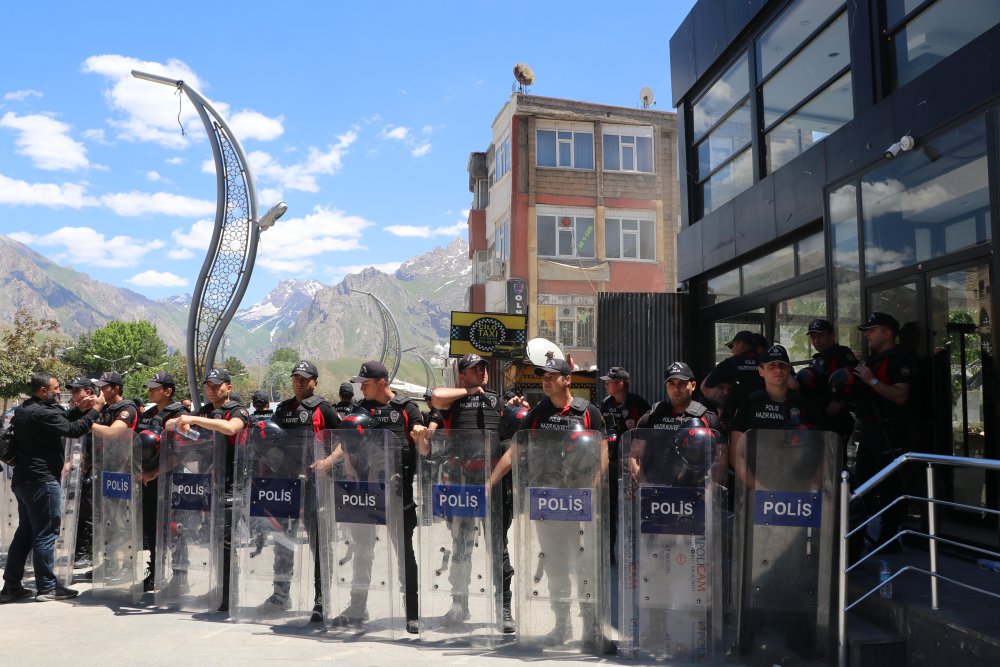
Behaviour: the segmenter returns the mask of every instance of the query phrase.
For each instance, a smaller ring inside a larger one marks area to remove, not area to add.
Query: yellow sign
[[[497,353],[516,348],[523,348],[526,344],[526,316],[495,313],[475,313],[452,311],[451,318],[450,356],[461,356],[472,352],[483,357],[490,357]]]

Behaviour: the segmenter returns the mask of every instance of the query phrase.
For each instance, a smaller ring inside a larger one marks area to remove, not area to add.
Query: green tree
[[[59,332],[59,323],[53,320],[36,318],[25,309],[17,309],[13,323],[0,334],[0,395],[4,400],[4,411],[9,400],[25,393],[32,370],[42,370],[47,362],[56,362],[56,349],[64,344],[66,338],[59,336],[51,336]]]
[[[148,396],[145,384],[157,371],[164,370],[168,372],[173,376],[175,383],[174,398],[178,400],[190,397],[190,392],[186,364],[186,357],[177,351],[171,355],[167,356],[164,362],[156,366],[149,367],[145,366],[137,366],[124,376],[125,384],[124,390],[127,397],[144,399]]]
[[[156,327],[147,321],[139,320],[128,322],[113,320],[95,331],[90,335],[88,355],[91,371],[96,374],[106,370],[116,370],[121,373],[126,373],[141,364],[148,367],[157,366],[165,361],[167,354],[166,346],[157,334]]]

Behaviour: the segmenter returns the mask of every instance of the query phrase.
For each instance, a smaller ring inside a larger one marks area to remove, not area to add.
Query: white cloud
[[[415,158],[419,158],[424,156],[428,154],[431,150],[432,146],[429,142],[425,142],[416,147],[411,151],[411,155]]]
[[[31,89],[25,89],[23,90],[12,91],[4,94],[4,99],[10,101],[22,101],[31,96],[43,97],[43,93],[37,90]]]
[[[242,110],[234,114],[227,122],[235,136],[241,140],[255,139],[263,141],[270,141],[276,139],[282,135],[284,131],[283,122],[285,117],[270,118],[258,112],[250,110]]]
[[[68,183],[31,183],[21,180],[9,178],[0,173],[0,204],[35,206],[45,206],[51,208],[70,208],[77,209],[99,205],[98,199],[86,194],[86,184]]]
[[[310,147],[304,160],[292,165],[282,165],[267,152],[253,151],[246,157],[258,181],[273,183],[284,190],[293,190],[311,192],[318,192],[317,175],[334,175],[343,167],[343,160],[349,148],[356,140],[358,135],[354,129],[337,136],[337,143],[328,145],[325,152],[315,147]],[[213,164],[208,171],[215,170]]]
[[[467,227],[467,222],[463,221],[459,221],[452,225],[448,226],[440,226],[432,228],[428,226],[394,225],[384,227],[385,231],[396,236],[405,237],[410,237],[429,238],[432,236],[452,236],[463,233]]]
[[[20,116],[12,112],[7,112],[0,120],[0,126],[12,129],[19,133],[15,141],[17,153],[30,158],[35,167],[45,170],[75,170],[88,168],[89,164],[84,145],[69,137],[70,126],[47,115],[33,114]]]
[[[148,181],[156,182],[162,180],[161,176],[158,172],[154,170],[149,170],[151,171],[147,171],[145,176]]]
[[[295,260],[297,259],[282,260],[266,257],[258,257],[256,261],[256,266],[261,266],[275,273],[309,274],[314,272],[314,265],[312,261],[307,259]]]
[[[214,219],[204,219],[193,223],[187,231],[176,229],[171,232],[171,237],[173,246],[171,252],[181,252],[182,249],[204,251],[208,249],[214,228]]]
[[[433,231],[433,235],[448,236],[452,236],[464,233],[468,227],[468,223],[465,221],[460,221],[450,226],[442,226],[436,227]]]
[[[424,125],[421,131],[425,134],[430,134],[434,131],[431,125]]]
[[[91,141],[102,144],[107,144],[104,131],[103,129],[95,128],[91,128],[82,131],[81,134],[82,137]]]
[[[273,205],[284,199],[283,191],[279,188],[263,188],[257,190],[258,201],[260,202],[261,210],[257,212],[262,215]]]
[[[409,138],[410,129],[402,125],[391,129],[384,128],[380,131],[378,136],[383,139],[388,139],[392,140],[405,141]]]
[[[194,256],[194,253],[190,250],[186,248],[178,248],[167,251],[167,255],[168,259],[177,260],[181,260],[188,259]]]
[[[188,280],[170,272],[160,272],[152,270],[148,270],[128,278],[125,282],[144,287],[170,287],[172,288],[185,287],[189,284]]]
[[[187,161],[183,157],[175,156],[175,157],[168,158],[164,161],[168,164],[173,165],[180,165],[185,163]]]
[[[165,243],[159,239],[144,240],[122,235],[109,238],[94,229],[86,227],[63,227],[47,234],[38,235],[27,232],[14,232],[8,235],[22,243],[36,246],[60,248],[53,257],[55,261],[68,263],[73,266],[86,265],[97,265],[107,268],[117,268],[137,266],[149,252],[163,248]]]
[[[290,265],[285,262],[298,262],[298,268],[302,271],[302,260],[327,252],[363,249],[360,240],[362,230],[375,224],[358,216],[349,215],[337,209],[316,206],[308,215],[298,218],[282,218],[270,229],[261,235],[259,247],[259,261],[273,270],[286,271]],[[272,268],[280,265],[286,268]]]
[[[192,217],[213,214],[217,206],[214,201],[195,199],[190,197],[163,192],[147,193],[133,191],[126,193],[112,193],[100,196],[100,202],[120,216],[131,217],[152,214],[171,215],[185,217]]]

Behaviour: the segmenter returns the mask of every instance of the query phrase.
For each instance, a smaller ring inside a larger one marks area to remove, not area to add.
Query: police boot
[[[511,609],[511,605],[512,593],[508,591],[503,593],[503,598],[502,607],[500,611],[501,625],[501,629],[504,634],[509,634],[514,633],[516,628]]]
[[[581,615],[583,626],[583,648],[597,655],[614,655],[617,651],[617,647],[616,643],[606,637],[596,618],[596,611],[592,605],[581,606]]]
[[[556,619],[554,628],[543,639],[543,644],[547,646],[560,646],[565,644],[570,638],[572,634],[572,629],[570,621],[570,605],[567,603],[554,603],[552,606]]]
[[[316,596],[313,609],[312,610],[310,621],[316,623],[322,622],[323,618],[323,601],[322,596]]]
[[[442,621],[445,626],[457,625],[469,619],[470,615],[468,603],[468,597],[465,595],[454,595],[451,607],[445,614]]]
[[[331,624],[335,627],[348,627],[354,625],[359,625],[368,620],[367,603],[367,591],[361,592],[352,592],[350,605],[340,614],[332,620]]]

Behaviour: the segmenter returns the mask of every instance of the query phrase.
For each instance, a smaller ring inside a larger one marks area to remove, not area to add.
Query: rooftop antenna
[[[656,103],[652,89],[645,85],[640,91],[640,97],[643,109],[648,109],[656,104]]]
[[[513,69],[514,76],[517,82],[517,93],[527,93],[529,88],[533,84],[535,76],[531,67],[525,63],[518,62]]]

